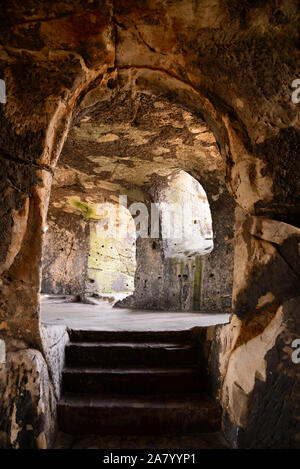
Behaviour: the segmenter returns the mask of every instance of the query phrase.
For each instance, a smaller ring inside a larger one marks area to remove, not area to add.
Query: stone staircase
[[[86,331],[70,330],[70,341],[66,347],[66,362],[62,379],[62,397],[58,405],[58,418],[60,430],[66,433],[77,434],[98,434],[102,435],[115,434],[155,435],[160,434],[219,431],[220,425],[220,410],[215,400],[209,397],[209,389],[207,377],[204,372],[191,339],[190,331],[160,331],[156,332],[122,331]]]

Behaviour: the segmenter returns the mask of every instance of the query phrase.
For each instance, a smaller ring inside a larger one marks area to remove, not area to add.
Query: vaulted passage
[[[134,277],[136,266],[136,231],[133,219],[129,211],[121,205],[103,204],[98,207],[98,212],[102,217],[100,221],[93,224],[90,228],[90,247],[88,257],[88,278],[89,288],[87,288],[87,294],[92,294],[97,295],[115,293],[128,295],[134,291]]]
[[[123,297],[133,292],[134,288],[134,277],[136,266],[136,231],[133,219],[129,211],[125,207],[108,203],[97,204],[97,214],[89,206],[78,199],[70,196],[68,205],[65,210],[58,210],[51,206],[43,249],[42,293],[66,295],[77,297],[83,301],[86,296],[98,296],[116,293]]]
[[[173,102],[163,96],[139,91],[134,99],[127,90],[110,93],[110,105],[106,96],[85,108],[83,103],[75,118],[56,168],[49,205],[46,237],[44,243],[42,293],[77,295],[83,301],[105,293],[117,299],[129,296],[115,306],[122,307],[163,310],[229,312],[231,305],[233,258],[233,217],[234,205],[224,185],[225,167],[213,135],[200,115],[187,110],[185,106]],[[208,195],[198,181],[209,189]]]
[[[119,91],[111,96],[109,106],[106,97],[85,108],[83,104],[74,119],[56,168],[50,197],[43,251],[42,288],[42,322],[45,327],[68,327],[70,342],[66,342],[64,367],[62,359],[58,374],[59,398],[57,407],[59,431],[69,434],[132,435],[209,433],[221,431],[221,408],[214,395],[208,371],[208,357],[204,351],[207,326],[228,323],[231,301],[233,259],[232,244],[232,220],[225,217],[235,209],[224,186],[225,168],[213,135],[200,114],[188,110],[185,106],[171,101],[162,94],[138,92],[134,99],[128,91]],[[209,188],[208,196],[199,180]]]
[[[254,2],[206,0],[88,1],[12,0],[1,6],[0,22],[0,447],[19,449],[87,446],[100,447],[132,447],[135,438],[144,437],[136,447],[154,444],[166,448],[168,440],[173,447],[300,448],[299,366],[299,283],[300,204],[299,41],[300,16],[298,0]]]

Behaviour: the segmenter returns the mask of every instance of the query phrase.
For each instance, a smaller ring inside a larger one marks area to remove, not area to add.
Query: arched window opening
[[[229,311],[231,306],[232,252],[232,206],[228,202],[228,195],[223,186],[224,176],[224,165],[213,135],[200,115],[194,114],[178,103],[170,102],[166,97],[140,92],[134,120],[131,115],[132,96],[125,93],[118,93],[108,106],[101,100],[88,110],[79,112],[74,120],[58,163],[52,188],[48,216],[48,230],[44,247],[42,292],[74,296],[81,302],[96,302],[105,298],[110,306],[140,310],[199,312]],[[113,232],[126,226],[127,235],[121,239]],[[117,209],[119,219],[112,216]],[[214,224],[214,234],[212,228],[212,217]]]
[[[50,201],[47,228],[43,249],[43,255],[42,294],[65,296],[66,300],[90,302],[89,297],[96,298],[103,296],[112,301],[123,298],[132,293],[134,289],[134,277],[136,265],[136,234],[134,221],[128,209],[120,205],[108,203],[93,204],[81,201],[79,197],[69,197],[59,205],[54,191]]]
[[[186,172],[182,170],[175,170],[160,178],[160,185],[156,184],[151,190],[153,199],[149,232],[152,236],[140,237],[137,242],[137,271],[134,294],[123,301],[116,303],[120,307],[131,307],[147,309],[182,311],[199,311],[205,307],[203,283],[204,277],[207,273],[204,268],[206,259],[213,250],[213,239],[212,220],[209,203],[205,192],[199,182]],[[158,224],[155,218],[159,217]],[[153,228],[159,226],[158,230]]]

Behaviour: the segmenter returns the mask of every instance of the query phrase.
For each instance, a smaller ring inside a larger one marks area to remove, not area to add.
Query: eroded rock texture
[[[119,206],[115,207],[108,204],[108,215],[114,209],[116,216],[111,224],[108,216],[106,217],[101,224],[95,222],[90,228],[90,246],[88,264],[88,277],[86,291],[87,294],[94,293],[98,294],[101,293],[122,292],[129,293],[134,290],[134,277],[136,266],[136,233],[133,219],[128,210],[121,211]],[[111,231],[107,230],[106,228],[111,228]]]
[[[1,399],[0,430],[0,447],[17,449],[21,448],[36,449],[45,449],[53,444],[53,437],[55,429],[56,411],[56,402],[46,363],[41,353],[37,350],[24,348],[19,350],[11,351],[6,354],[6,363],[0,365],[0,393]]]
[[[299,366],[291,362],[291,340],[300,335],[296,299],[299,289],[299,189],[299,106],[291,101],[291,84],[300,74],[299,35],[299,6],[297,1],[277,2],[270,0],[263,2],[150,0],[139,4],[128,0],[83,2],[13,0],[2,5],[0,15],[0,78],[5,80],[7,93],[6,104],[0,104],[0,234],[0,270],[1,274],[0,333],[4,341],[21,340],[28,348],[11,356],[1,372],[4,384],[19,379],[20,385],[4,385],[8,393],[1,401],[1,411],[6,427],[3,442],[14,447],[43,446],[44,434],[54,428],[50,418],[40,423],[40,403],[53,402],[40,391],[44,386],[49,397],[51,387],[41,353],[43,349],[39,319],[42,243],[52,179],[58,158],[75,193],[79,185],[86,198],[99,180],[107,200],[125,189],[132,200],[146,200],[145,192],[152,186],[154,173],[160,177],[171,170],[184,169],[199,181],[207,193],[214,225],[215,249],[208,259],[208,266],[218,282],[223,281],[227,295],[231,295],[231,280],[221,272],[232,260],[234,213],[237,204],[244,213],[237,215],[237,234],[235,240],[235,271],[233,283],[233,314],[231,324],[211,332],[210,362],[213,382],[220,395],[227,435],[235,446],[257,447],[292,446],[299,444],[298,409]],[[28,411],[26,419],[17,412],[11,420],[11,404],[20,401]],[[35,384],[31,379],[38,365],[41,370]],[[115,169],[118,165],[125,177],[121,179]],[[58,192],[64,197],[64,188],[55,186]],[[36,366],[27,360],[36,356]],[[211,297],[207,281],[208,302]]]
[[[61,212],[67,214],[73,211],[72,202],[78,198],[79,210],[86,206],[90,209],[89,218],[96,220],[100,218],[99,205],[119,203],[119,195],[127,197],[128,209],[132,203],[144,202],[148,208],[150,236],[151,203],[179,204],[179,209],[184,213],[186,205],[194,209],[203,196],[195,193],[196,203],[184,196],[192,192],[192,178],[181,170],[188,171],[210,190],[207,194],[213,221],[213,236],[217,248],[206,261],[206,276],[202,276],[202,266],[193,280],[194,261],[185,267],[177,260],[178,268],[168,260],[170,248],[165,247],[162,253],[153,253],[156,245],[159,251],[161,233],[155,241],[143,240],[137,245],[137,271],[135,277],[135,295],[122,304],[126,306],[162,309],[198,309],[202,307],[210,309],[230,308],[233,261],[232,256],[234,204],[225,186],[225,166],[217,147],[214,136],[198,113],[188,111],[186,107],[172,102],[161,94],[157,95],[138,90],[138,82],[136,78],[133,83],[124,81],[125,90],[111,90],[109,104],[103,90],[103,84],[88,94],[80,105],[81,110],[75,120],[64,147],[56,170],[50,202],[50,214]],[[177,246],[172,256],[193,256],[206,254],[204,247],[197,245],[196,237],[192,233],[186,240],[186,246]],[[149,260],[145,247],[148,243],[151,249]],[[193,291],[196,287],[198,298],[193,299]],[[56,247],[55,243],[52,250],[54,255]],[[163,211],[160,218],[163,224]],[[200,220],[203,225],[205,216]]]
[[[70,294],[79,295],[84,294],[87,274],[87,268],[89,249],[89,224],[74,214],[58,213],[55,218],[48,214],[47,227],[47,231],[43,247],[43,263],[42,270],[43,274],[42,281],[42,292],[56,294]]]

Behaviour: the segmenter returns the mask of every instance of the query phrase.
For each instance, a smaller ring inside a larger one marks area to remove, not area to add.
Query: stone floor
[[[168,435],[155,437],[135,436],[107,436],[103,437],[98,435],[80,436],[71,435],[60,432],[57,437],[54,447],[56,449],[201,449],[228,449],[228,445],[221,433],[194,434],[182,435]]]
[[[217,313],[181,312],[151,311],[144,311],[115,308],[107,301],[101,300],[94,305],[68,301],[66,297],[50,295],[42,295],[41,310],[41,319],[44,324],[66,325],[68,328],[77,329],[112,331],[117,330],[139,330],[144,331],[167,330],[184,330],[197,327],[229,323],[229,315]]]

